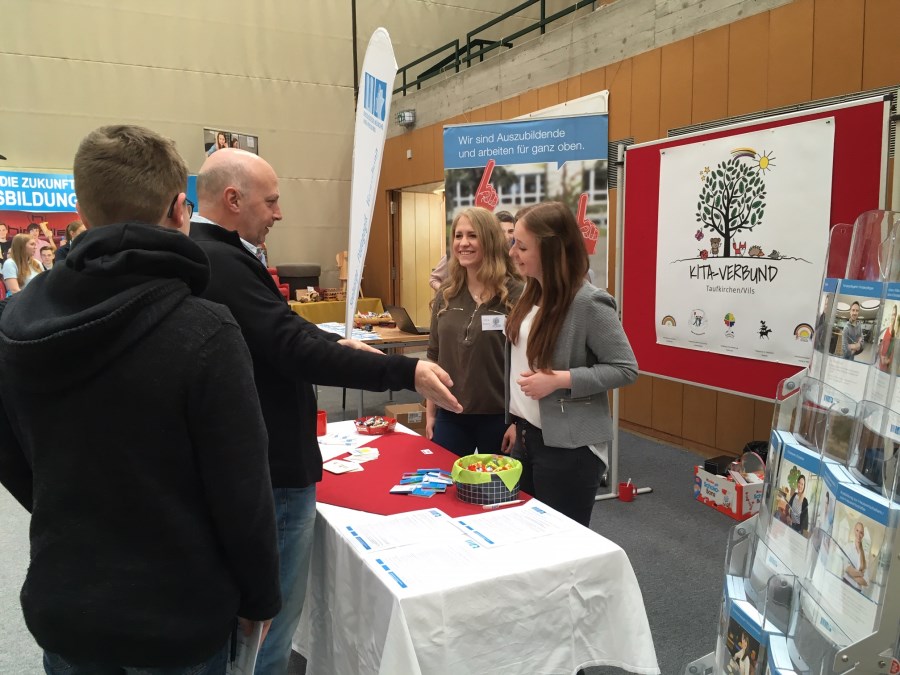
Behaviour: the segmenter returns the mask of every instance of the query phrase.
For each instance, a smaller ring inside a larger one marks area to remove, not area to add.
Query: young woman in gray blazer
[[[511,257],[526,280],[525,290],[508,318],[506,334],[509,340],[506,383],[507,404],[513,421],[504,435],[502,449],[523,461],[522,489],[583,525],[588,526],[613,431],[608,404],[608,391],[632,383],[637,377],[637,362],[620,322],[612,296],[585,281],[589,264],[581,233],[571,210],[561,202],[542,203],[518,214]]]

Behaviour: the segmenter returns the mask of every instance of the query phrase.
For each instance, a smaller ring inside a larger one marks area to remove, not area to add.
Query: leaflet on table
[[[390,588],[411,593],[418,593],[447,588],[453,585],[454,575],[463,574],[466,580],[471,580],[471,571],[485,568],[483,553],[487,548],[473,538],[460,536],[455,532],[453,536],[436,541],[428,541],[381,551],[377,553],[365,556],[366,563]]]
[[[358,521],[348,520],[338,528],[360,551],[375,552],[434,539],[459,538],[460,533],[447,514],[437,508],[408,512],[377,518],[366,518]]]
[[[236,633],[236,643],[234,660],[230,661],[227,670],[227,675],[253,675],[262,638],[263,622],[255,622],[249,636],[239,627]]]
[[[835,627],[844,633],[853,641],[857,641],[875,631],[878,606],[882,599],[891,557],[890,546],[900,513],[900,506],[859,484],[843,466],[829,464],[824,467],[824,483],[816,511],[821,514],[817,524],[819,531],[813,541],[809,567],[804,584],[833,622]]]
[[[820,475],[823,460],[819,453],[800,445],[793,436],[781,433],[782,451],[772,487],[771,511],[768,528],[765,534],[765,543],[771,552],[769,563],[775,573],[790,573],[801,577],[805,571],[808,540],[812,531],[815,504],[814,497],[818,493],[821,480]]]
[[[346,333],[345,323],[335,322],[323,322],[325,323],[316,324],[318,328],[326,332],[337,334],[343,338]],[[377,333],[354,328],[351,334],[351,339],[355,339],[364,341],[377,340],[382,339]]]
[[[823,288],[824,298],[828,297],[832,289],[836,288],[833,299],[834,305],[833,320],[830,324],[823,320],[823,326],[819,327],[820,335],[830,325],[830,332],[823,335],[822,350],[814,349],[814,358],[810,367],[810,372],[838,391],[848,396],[855,402],[864,399],[869,367],[875,363],[875,327],[881,314],[884,286],[883,282],[846,279],[826,279]],[[830,312],[824,308],[819,317],[826,317]]]
[[[453,523],[465,533],[484,545],[493,546],[509,544],[580,528],[577,523],[557,512],[547,508],[534,499],[525,505],[518,507],[512,507],[454,519]]]

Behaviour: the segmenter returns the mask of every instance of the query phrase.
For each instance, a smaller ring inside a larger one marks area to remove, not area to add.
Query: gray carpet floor
[[[620,477],[631,478],[639,487],[652,486],[652,493],[638,495],[634,502],[626,503],[615,500],[599,501],[594,510],[591,528],[620,545],[628,553],[640,584],[662,674],[681,675],[686,664],[714,650],[717,617],[722,590],[725,541],[734,521],[692,500],[692,468],[702,458],[682,449],[623,433],[620,443]],[[18,595],[28,562],[28,514],[0,488],[0,622],[0,675],[37,675],[42,673],[41,653],[24,625]],[[319,405],[329,412],[329,420],[352,419],[357,415],[358,392],[347,392],[347,410],[343,410],[341,389],[321,388]],[[365,393],[364,414],[383,413],[387,393]],[[290,675],[305,674],[305,661],[296,653],[290,665]],[[394,393],[395,401],[410,402],[418,399],[412,392]],[[613,675],[618,669],[590,668],[586,675]]]

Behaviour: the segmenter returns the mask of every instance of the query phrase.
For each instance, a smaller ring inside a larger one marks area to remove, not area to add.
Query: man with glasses
[[[461,406],[447,388],[452,385],[448,374],[435,364],[399,356],[386,356],[359,341],[343,339],[319,329],[291,311],[264,265],[254,255],[272,227],[282,219],[278,179],[272,167],[259,156],[242,150],[221,149],[206,160],[197,177],[199,213],[191,223],[191,237],[208,255],[212,277],[203,297],[228,305],[243,332],[253,359],[255,380],[269,436],[269,463],[275,495],[283,606],[260,653],[256,668],[257,675],[283,675],[288,668],[292,636],[298,623],[305,596],[315,513],[316,482],[322,478],[322,460],[316,437],[316,401],[311,383],[372,390],[414,389],[447,410],[461,413]]]
[[[73,163],[78,212],[87,230],[62,264],[39,276],[0,308],[0,481],[31,514],[31,560],[21,597],[26,624],[43,650],[46,673],[76,675],[114,672],[224,674],[235,625],[263,630],[280,607],[274,508],[266,459],[267,437],[254,385],[249,352],[228,309],[198,298],[210,279],[206,256],[186,235],[192,205],[185,199],[187,168],[171,141],[138,126],[106,126],[92,132],[81,142]],[[77,420],[62,433],[46,421],[46,410],[78,410]],[[62,370],[56,365],[59,354],[73,355]]]

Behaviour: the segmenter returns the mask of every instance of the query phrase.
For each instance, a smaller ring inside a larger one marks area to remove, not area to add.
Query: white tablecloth
[[[497,675],[570,674],[589,665],[612,665],[641,675],[659,672],[641,593],[626,553],[614,543],[582,526],[527,541],[498,546],[484,553],[481,569],[417,570],[417,583],[404,590],[374,569],[376,554],[364,552],[341,534],[347,523],[382,517],[320,503],[318,512],[308,594],[294,646],[308,659],[307,675],[461,675],[472,673]]]

